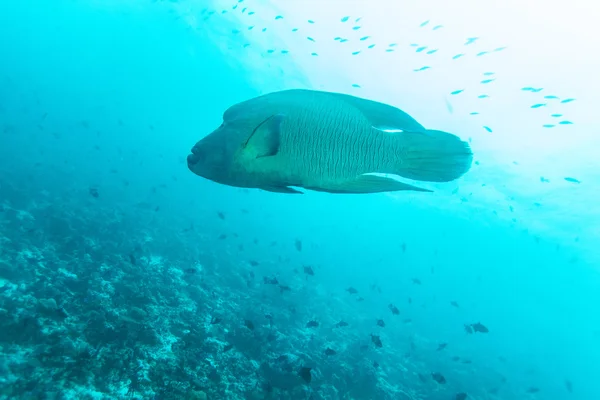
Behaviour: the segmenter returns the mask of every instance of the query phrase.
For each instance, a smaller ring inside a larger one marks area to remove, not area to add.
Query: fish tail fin
[[[427,130],[420,132],[407,132],[397,133],[402,151],[399,165],[396,161],[393,173],[409,179],[433,182],[449,182],[457,179],[469,171],[474,157],[469,144],[453,134],[435,130]]]

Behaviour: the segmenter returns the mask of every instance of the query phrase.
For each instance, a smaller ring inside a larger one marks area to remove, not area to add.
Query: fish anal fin
[[[375,175],[360,175],[354,179],[342,183],[328,184],[318,188],[312,187],[307,187],[307,189],[324,192],[335,193],[357,194],[389,192],[398,191],[409,191],[432,192],[431,190],[417,187],[394,179]]]
[[[303,192],[297,190],[286,186],[263,186],[259,188],[266,191],[277,193],[296,194],[303,194]]]
[[[280,136],[281,124],[285,116],[281,114],[277,114],[269,117],[260,123],[254,130],[244,145],[244,151],[250,154],[255,158],[267,157],[276,155],[278,153],[280,144]]]

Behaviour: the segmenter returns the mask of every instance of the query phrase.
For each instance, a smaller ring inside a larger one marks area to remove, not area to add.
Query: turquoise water
[[[600,352],[599,283],[598,134],[593,107],[598,84],[591,78],[599,66],[585,8],[546,5],[544,14],[511,1],[484,5],[466,0],[455,6],[442,2],[190,1],[42,1],[0,2],[0,397],[8,399],[420,399],[597,399]],[[220,125],[223,111],[235,103],[264,93],[291,88],[327,90],[375,99],[401,108],[429,127],[450,131],[471,143],[476,159],[471,171],[456,182],[426,185],[434,193],[339,195],[311,192],[296,196],[223,186],[193,175],[184,162],[193,144]]]

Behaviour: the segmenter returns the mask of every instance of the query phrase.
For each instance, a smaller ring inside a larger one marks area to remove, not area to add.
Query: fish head
[[[210,180],[223,184],[240,187],[257,187],[260,183],[261,176],[257,175],[255,166],[257,158],[275,154],[279,146],[277,129],[281,119],[268,115],[262,115],[258,113],[253,115],[238,116],[234,119],[225,119],[221,126],[195,144],[187,158],[188,168],[195,174]],[[271,134],[271,126],[275,130]]]

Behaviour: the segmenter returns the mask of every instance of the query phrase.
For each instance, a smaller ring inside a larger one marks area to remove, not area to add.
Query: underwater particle
[[[567,379],[564,383],[565,383],[565,387],[568,392],[571,393],[573,392],[573,386],[571,381]]]
[[[434,50],[430,50],[426,52],[426,54],[430,55],[435,53],[439,50],[437,49],[432,49]]]
[[[492,133],[492,129],[491,128],[487,126],[483,126],[483,127],[487,132]]]
[[[231,33],[234,34],[239,34],[241,31],[237,29],[232,29]]]
[[[382,348],[382,342],[380,338],[380,336],[371,334],[371,340],[374,345],[378,348]]]
[[[480,99],[489,98],[490,96],[486,94],[481,94],[483,95],[479,95],[478,98]]]
[[[279,15],[275,17],[275,20],[283,19],[283,16]]]
[[[463,89],[459,89],[461,90],[456,90],[450,93],[452,95],[456,95],[461,93],[465,90]]]
[[[542,176],[540,178],[540,182],[544,183],[548,183],[550,182],[549,179],[546,178]]]
[[[359,30],[361,27],[359,26],[355,26],[351,29],[355,30]]]
[[[312,368],[302,366],[304,367],[301,367],[298,373],[301,378],[308,384],[310,384],[312,377],[311,372]]]
[[[553,124],[545,124],[541,126],[544,128],[551,128],[556,126]]]
[[[265,28],[264,28],[260,31],[265,32],[267,31],[267,30],[266,26]]]
[[[446,379],[445,378],[442,374],[438,372],[433,372],[435,373],[431,373],[432,379],[435,381],[440,384],[444,384],[446,383]]]
[[[311,20],[306,21],[310,24],[314,24],[314,22],[315,21]]]
[[[535,109],[548,105],[545,103],[538,103],[533,105],[529,108]]]
[[[454,307],[459,308],[459,305],[457,301],[451,301],[450,304]]]
[[[480,83],[483,84],[487,84],[492,82],[495,81],[495,78],[491,79],[486,79],[481,81]]]
[[[465,43],[463,44],[465,45],[469,45],[473,43],[478,39],[480,38],[477,37],[470,37],[472,38],[467,38]]]
[[[573,98],[569,98],[562,100],[561,103],[566,104],[564,103],[569,103],[573,101],[575,101],[575,99]]]
[[[476,56],[482,56],[489,53],[488,51],[484,51],[477,53]]]
[[[452,57],[453,60],[455,60],[459,58],[464,56],[466,54],[462,53],[459,53],[461,54],[458,54]]]
[[[444,342],[443,342],[439,344],[436,350],[436,351],[440,351],[446,348],[448,344]]]
[[[307,37],[308,40],[314,42],[316,42],[314,41],[316,40],[311,37]]]
[[[422,283],[420,279],[416,278],[412,278],[412,283],[416,285],[421,285]]]
[[[535,387],[529,387],[526,391],[526,393],[531,394],[537,393],[541,390],[539,388]]]
[[[255,27],[254,26],[250,26],[246,29],[251,30]]]
[[[426,46],[420,46],[422,47],[418,47],[416,50],[417,53],[419,53],[426,49],[428,47]]]
[[[302,241],[300,239],[296,239],[295,242],[295,247],[297,251],[301,252],[303,247]]]
[[[562,117],[564,115],[562,114],[551,114],[551,117],[556,118]]]
[[[90,188],[89,189],[89,193],[92,197],[97,198],[99,198],[99,192],[97,188],[92,187]]]
[[[455,397],[455,400],[466,400],[467,398],[467,394],[463,392],[459,392],[461,393],[457,393]]]
[[[399,309],[394,305],[391,302],[388,306],[393,315],[399,315],[400,313]]]
[[[414,69],[413,71],[415,72],[418,72],[426,70],[432,68],[429,66],[424,66],[418,69]]]
[[[337,354],[338,353],[334,350],[328,347],[328,348],[325,349],[324,354],[327,356],[333,356]]]
[[[370,36],[365,36],[363,37],[362,37],[358,40],[363,41],[364,41],[370,38]]]
[[[250,43],[247,43],[243,45],[243,48],[246,48],[250,46]]]
[[[357,294],[358,292],[358,290],[353,287],[349,287],[345,290],[349,293],[352,294]]]
[[[362,51],[354,51],[356,52],[352,52],[352,55],[357,55]]]
[[[348,16],[346,16],[342,18],[341,21],[343,23],[348,21],[350,17]]]
[[[357,84],[352,84],[352,87],[357,88],[361,88],[361,86]]]
[[[433,27],[432,30],[434,30],[434,31],[439,29],[443,27],[443,25],[437,25]]]
[[[355,19],[355,23],[358,23],[362,18],[363,17],[358,17],[360,18]]]
[[[562,120],[564,121],[560,121],[559,124],[562,125],[569,125],[573,124],[573,122],[566,120]]]
[[[420,24],[420,27],[425,27],[430,21],[431,20],[427,20],[423,22]]]
[[[578,183],[581,183],[578,179],[571,177],[565,177],[564,180],[568,182],[580,184]]]
[[[376,321],[376,325],[381,327],[385,327],[385,323],[382,319],[379,319]]]

